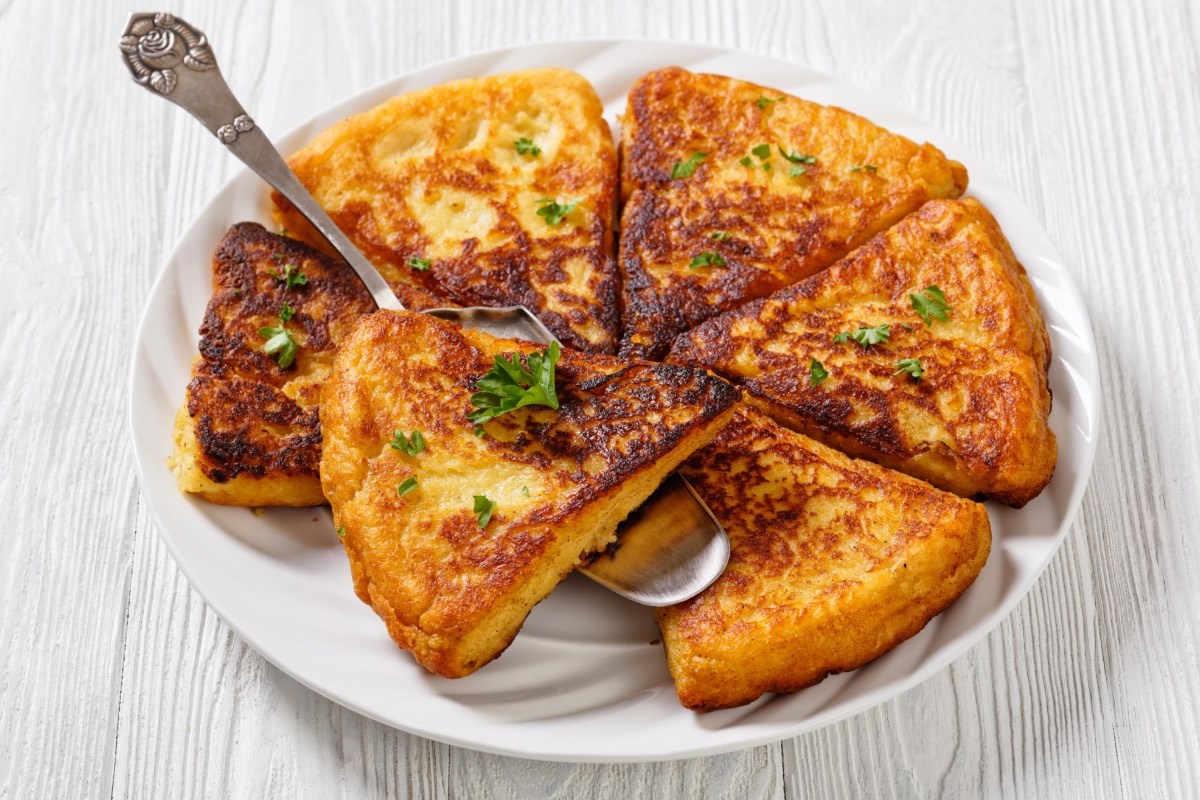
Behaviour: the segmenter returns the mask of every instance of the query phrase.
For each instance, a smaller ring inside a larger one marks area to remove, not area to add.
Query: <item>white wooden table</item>
[[[1014,185],[1067,257],[1093,318],[1103,376],[1102,436],[1090,488],[1069,539],[1031,594],[993,634],[934,679],[874,710],[814,734],[725,756],[633,767],[552,764],[478,754],[397,732],[342,709],[288,678],[241,642],[197,597],[164,550],[135,483],[126,420],[129,353],[143,301],[167,250],[236,166],[192,120],[134,90],[117,56],[116,41],[129,8],[109,0],[81,3],[0,0],[0,443],[0,504],[10,519],[0,543],[0,798],[150,797],[749,797],[1200,796],[1200,427],[1196,420],[1200,375],[1200,7],[1196,2],[962,2],[707,2],[444,0],[287,3],[187,0],[173,9],[208,32],[236,90],[268,132],[281,132],[353,91],[431,61],[517,43],[573,37],[652,37],[712,42],[794,60],[889,97],[957,137]]]

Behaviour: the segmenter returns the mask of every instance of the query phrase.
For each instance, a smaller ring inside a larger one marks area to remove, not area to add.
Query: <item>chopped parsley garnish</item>
[[[756,165],[750,156],[746,156],[739,160],[740,164],[748,168],[753,169],[759,166],[765,171],[770,172],[772,168],[769,160],[771,153],[771,147],[769,143],[764,143],[751,148],[751,154],[759,159],[760,164]]]
[[[935,285],[930,285],[919,293],[909,295],[912,306],[927,326],[931,326],[933,317],[944,322],[948,320],[948,313],[951,309],[941,289]]]
[[[860,164],[849,168],[849,172],[855,172],[868,171],[874,173],[878,172],[878,166],[871,164]]]
[[[409,477],[400,483],[397,487],[397,496],[403,496],[412,491],[419,488],[419,484],[415,477]]]
[[[804,154],[795,151],[789,153],[783,149],[781,145],[776,145],[781,156],[790,162],[797,164],[814,164],[817,160],[815,156]]]
[[[691,177],[701,162],[706,158],[707,154],[703,152],[694,152],[687,160],[675,162],[671,171],[671,179],[677,179]]]
[[[809,382],[811,386],[817,386],[824,382],[828,377],[829,373],[823,366],[821,362],[814,358],[811,358],[810,365]]]
[[[890,325],[884,324],[876,327],[864,327],[852,332],[843,332],[836,334],[833,338],[834,343],[844,343],[853,340],[865,349],[873,345],[885,343],[890,339]]]
[[[688,265],[689,269],[696,269],[707,266],[724,266],[727,262],[720,254],[713,252],[704,252],[695,256]]]
[[[750,156],[746,156],[740,159],[739,159],[738,163],[748,168],[752,168],[754,165],[752,158]]]
[[[533,143],[531,139],[527,137],[522,137],[514,142],[514,146],[519,154],[537,156],[541,154],[541,149]]]
[[[769,144],[765,143],[751,149],[751,154],[755,156],[761,160],[765,160],[771,156],[771,148]]]
[[[543,216],[548,224],[552,226],[556,226],[562,222],[564,218],[574,211],[578,204],[578,200],[563,204],[558,203],[554,198],[540,198],[536,202],[542,205],[536,212],[538,216]]]
[[[761,110],[765,110],[768,105],[783,101],[786,98],[783,96],[773,99],[764,96],[760,96],[755,102],[756,106]]]
[[[709,238],[718,241],[724,241],[729,238],[729,234],[724,231],[715,231],[709,235]]]
[[[477,409],[468,415],[468,419],[477,423],[476,434],[481,435],[478,425],[500,415],[528,405],[542,405],[555,409],[559,408],[555,384],[555,366],[560,356],[561,348],[557,342],[552,342],[544,353],[532,353],[526,356],[524,365],[517,353],[510,356],[496,355],[492,369],[475,384],[476,392],[470,396],[471,405]]]
[[[473,430],[473,434],[478,438],[483,439],[486,435],[486,431],[481,425],[476,425]]]
[[[286,323],[295,315],[295,309],[290,306],[286,301],[284,301],[278,315],[281,322]]]
[[[907,331],[913,331],[914,329],[912,326],[907,323],[902,323],[901,326],[903,328]]]
[[[896,363],[897,369],[894,374],[908,373],[918,383],[926,372],[919,359],[911,358],[900,360]]]
[[[346,530],[343,525],[336,528],[336,533],[340,539],[344,539],[346,536]]]
[[[496,508],[496,502],[488,499],[485,495],[473,495],[474,504],[473,511],[475,513],[479,527],[486,528]]]
[[[283,272],[281,273],[271,270],[270,274],[278,281],[285,284],[285,288],[290,289],[299,286],[308,285],[308,280],[297,265],[289,263],[282,265]],[[282,254],[272,254],[273,259],[278,255],[277,261],[282,260]]]
[[[289,331],[281,327],[261,327],[258,332],[261,337],[267,340],[263,347],[264,354],[273,355],[277,354],[277,363],[279,367],[286,369],[292,365],[297,354],[298,346],[296,342]]]
[[[807,169],[805,166],[798,164],[792,164],[789,169],[789,177],[793,178],[801,176],[807,173]]]
[[[407,265],[415,271],[428,271],[431,266],[431,260],[427,258],[411,257],[407,261]]]
[[[530,491],[528,486],[521,486],[521,492],[523,496],[528,497],[530,496]]]
[[[423,435],[420,430],[414,430],[411,435],[406,437],[402,430],[396,430],[389,445],[392,448],[411,456],[415,456],[426,449],[426,443]]]

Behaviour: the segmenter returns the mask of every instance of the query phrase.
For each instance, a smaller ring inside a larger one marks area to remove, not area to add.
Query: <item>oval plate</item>
[[[650,609],[631,604],[574,575],[533,611],[519,636],[502,657],[468,678],[452,681],[429,676],[391,642],[379,618],[352,593],[349,569],[326,509],[272,509],[258,517],[246,509],[220,507],[180,494],[164,461],[171,449],[173,421],[197,350],[198,329],[211,292],[211,253],[229,225],[246,219],[270,223],[266,186],[245,169],[221,189],[184,235],[155,283],[141,323],[133,356],[130,419],[141,485],[164,542],[193,586],[219,616],[258,652],[292,677],[346,707],[395,727],[448,743],[496,753],[551,760],[609,762],[658,760],[712,754],[778,740],[819,728],[889,699],[940,670],[991,631],[1029,590],[1059,547],[1079,506],[1093,460],[1098,416],[1098,368],[1090,324],[1076,288],[1046,234],[1011,189],[941,132],[876,98],[809,69],[765,57],[702,45],[638,41],[585,41],[516,47],[443,62],[374,87],[326,111],[276,142],[283,152],[293,152],[329,125],[399,93],[465,77],[554,65],[580,71],[596,86],[614,130],[629,87],[640,74],[668,65],[732,76],[854,111],[895,132],[935,144],[970,169],[971,190],[997,217],[1028,270],[1045,313],[1053,349],[1050,382],[1055,397],[1051,421],[1061,452],[1055,478],[1041,496],[1020,511],[988,504],[995,539],[989,561],[976,582],[955,604],[917,635],[875,662],[792,695],[769,696],[743,708],[700,715],[684,710],[676,700]]]

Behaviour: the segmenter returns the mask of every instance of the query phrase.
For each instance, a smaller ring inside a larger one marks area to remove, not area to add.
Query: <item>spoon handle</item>
[[[283,158],[234,96],[220,72],[205,34],[175,15],[161,12],[132,14],[119,44],[124,60],[137,84],[185,109],[200,121],[237,157],[292,204],[354,269],[380,308],[403,311],[402,305],[386,281],[321,208],[287,165]]]

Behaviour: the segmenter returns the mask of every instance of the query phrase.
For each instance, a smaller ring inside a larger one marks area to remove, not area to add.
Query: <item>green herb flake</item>
[[[267,340],[263,347],[263,352],[269,355],[277,355],[276,359],[279,367],[285,369],[293,365],[298,349],[298,345],[289,331],[281,327],[261,327],[258,332],[261,337]]]
[[[496,355],[492,369],[475,383],[476,392],[470,396],[470,403],[477,409],[468,415],[468,419],[478,424],[527,405],[539,405],[559,409],[555,383],[555,367],[561,352],[558,342],[552,342],[545,352],[528,354],[523,364],[518,354],[508,356]],[[477,427],[477,436],[481,429]]]
[[[729,234],[724,231],[715,231],[709,235],[709,238],[718,241],[724,241],[729,238]]]
[[[492,517],[497,505],[495,501],[489,500],[486,496],[480,495],[473,495],[474,504],[473,511],[476,516],[479,527],[486,528]]]
[[[339,526],[336,528],[336,532],[339,538],[339,539],[343,539],[347,536],[345,526]]]
[[[422,452],[426,449],[426,443],[423,435],[420,430],[414,430],[410,436],[406,436],[402,430],[396,430],[389,445],[390,447],[407,455],[411,456],[415,456]]]
[[[896,364],[897,368],[894,374],[898,375],[904,373],[909,374],[915,382],[919,382],[926,372],[919,359],[910,358],[899,360]]]
[[[541,154],[541,150],[529,137],[521,137],[513,143],[517,152],[522,155],[531,155],[536,157]]]
[[[295,315],[295,309],[290,306],[286,301],[284,301],[278,315],[282,323],[287,323]]]
[[[829,372],[823,366],[821,362],[813,357],[810,362],[809,382],[811,386],[817,386],[823,383],[828,378]]]
[[[799,177],[807,173],[807,169],[805,166],[798,164],[791,164],[789,170],[789,177],[794,178]]]
[[[476,425],[473,430],[473,434],[478,438],[482,439],[487,435],[485,430],[481,425]]]
[[[864,327],[852,332],[843,332],[836,334],[833,338],[834,343],[845,343],[853,340],[865,349],[873,345],[885,343],[890,339],[890,325],[884,324],[876,327]]]
[[[727,262],[720,254],[713,252],[704,252],[695,256],[688,265],[689,269],[696,269],[708,266],[724,266]]]
[[[282,273],[271,270],[270,274],[278,281],[285,284],[285,288],[289,289],[308,284],[308,278],[305,276],[297,265],[289,263],[282,266]],[[281,254],[273,254],[271,256],[281,255],[277,261],[282,259]]]
[[[530,496],[530,491],[528,487],[526,486],[522,486],[521,488],[521,492],[523,496],[528,497]]]
[[[909,295],[912,306],[927,326],[931,326],[934,318],[944,322],[948,320],[948,312],[952,310],[946,301],[945,295],[940,288],[935,285],[930,285],[919,293]]]
[[[776,145],[780,155],[788,161],[795,164],[815,164],[817,160],[815,156],[804,154],[794,151],[790,153],[786,152],[780,145]]]
[[[407,265],[414,270],[421,272],[428,271],[431,267],[431,260],[427,258],[411,257],[407,261]]]
[[[852,173],[856,172],[867,171],[875,174],[878,170],[878,166],[871,164],[861,164],[851,167],[848,171]]]
[[[785,97],[781,96],[774,99],[763,96],[761,96],[755,101],[755,105],[761,110],[765,110],[767,106],[775,103],[784,101]]]
[[[753,168],[754,166],[753,160],[750,156],[746,156],[740,159],[739,159],[738,163],[748,168]]]
[[[771,146],[767,143],[763,143],[751,149],[751,154],[762,160],[769,158],[771,154]]]
[[[578,205],[578,201],[574,201],[563,204],[558,203],[554,198],[540,198],[536,202],[542,206],[536,212],[538,216],[542,216],[549,225],[556,226],[562,222],[565,218],[575,210]]]
[[[397,496],[403,496],[419,488],[419,483],[415,477],[409,477],[400,483],[397,487]]]
[[[703,152],[694,152],[687,160],[675,162],[671,171],[671,178],[675,179],[688,178],[692,176],[699,165],[708,155]]]

